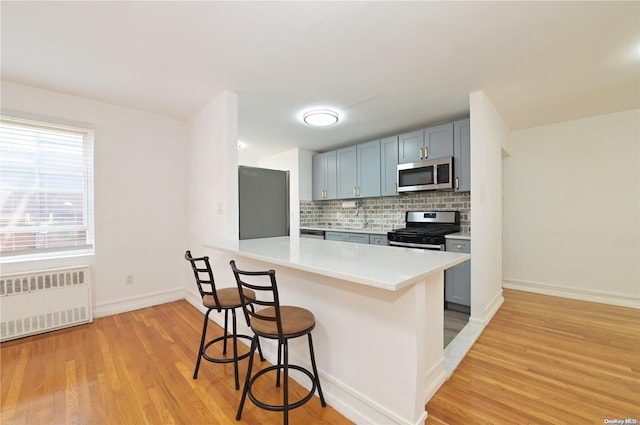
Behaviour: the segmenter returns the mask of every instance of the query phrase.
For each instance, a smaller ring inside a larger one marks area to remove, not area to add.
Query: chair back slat
[[[276,279],[275,270],[261,271],[246,271],[238,269],[234,260],[230,260],[230,264],[237,282],[239,291],[242,295],[243,301],[243,311],[248,324],[251,326],[251,318],[267,321],[276,322],[279,339],[283,339],[283,334],[280,310],[280,305]],[[256,299],[250,301],[254,305],[264,306],[266,308],[273,307],[276,316],[268,316],[263,314],[265,308],[253,310],[248,307],[249,302],[246,298],[243,289],[250,289],[256,292]]]
[[[194,258],[188,249],[185,254],[185,259],[190,262],[199,292],[201,296],[210,295],[213,297],[217,311],[220,312],[221,308],[216,289],[212,268],[211,268],[208,256]]]

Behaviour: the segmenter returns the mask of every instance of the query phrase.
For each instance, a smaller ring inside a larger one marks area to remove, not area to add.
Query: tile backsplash
[[[414,192],[409,194],[389,197],[357,199],[358,208],[343,208],[342,203],[346,200],[316,201],[300,201],[300,227],[361,228],[366,222],[365,228],[384,232],[403,227],[405,223],[405,212],[419,210],[460,210],[461,232],[471,232],[470,215],[470,193],[438,192]]]

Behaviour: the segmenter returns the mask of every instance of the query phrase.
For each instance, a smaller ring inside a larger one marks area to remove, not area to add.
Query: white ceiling
[[[400,132],[468,114],[468,93],[483,89],[512,130],[640,107],[640,2],[178,2],[1,2],[1,72],[4,79],[134,108],[184,120],[225,89],[239,94],[239,138],[250,146],[251,155],[266,155],[298,146],[321,151]],[[310,128],[301,123],[299,113],[312,106],[332,106],[344,116],[339,124],[326,128]]]

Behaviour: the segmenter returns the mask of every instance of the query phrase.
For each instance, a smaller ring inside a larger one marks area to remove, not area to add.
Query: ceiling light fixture
[[[316,126],[329,126],[337,123],[339,118],[338,113],[331,110],[325,109],[318,109],[316,110],[312,110],[304,113],[303,118],[304,122],[309,125]]]

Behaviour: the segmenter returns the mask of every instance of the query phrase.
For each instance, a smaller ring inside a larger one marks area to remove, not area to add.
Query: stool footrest
[[[264,374],[271,371],[279,369],[284,369],[284,365],[274,365],[259,371],[250,379],[247,394],[251,401],[258,406],[266,410],[275,411],[284,411],[284,405],[272,405],[259,400],[253,395],[252,388],[254,381]],[[301,399],[293,403],[289,403],[287,409],[290,410],[301,406],[310,400],[313,396],[317,387],[315,378],[309,370],[297,365],[289,365],[288,370],[296,370],[305,374],[311,381],[312,385],[310,391]]]
[[[241,360],[248,357],[252,353],[249,351],[237,357],[237,359],[234,357],[213,357],[207,354],[206,355],[206,350],[212,345],[218,342],[223,341],[227,339],[233,340],[233,335],[226,335],[214,339],[208,342],[204,345],[202,350],[201,357],[210,362],[217,363],[231,363],[237,360]],[[237,335],[237,338],[242,338],[251,341],[252,337],[245,335]]]

